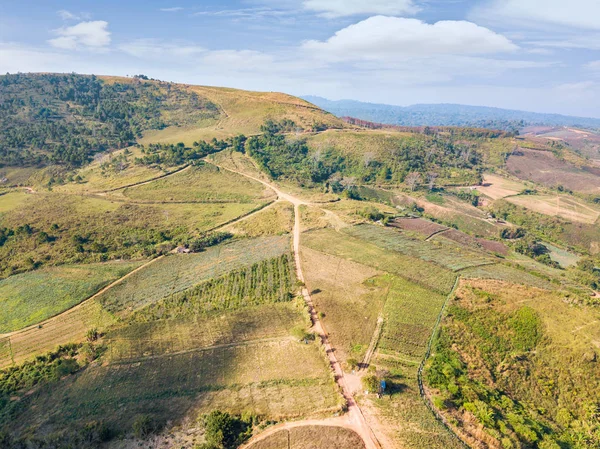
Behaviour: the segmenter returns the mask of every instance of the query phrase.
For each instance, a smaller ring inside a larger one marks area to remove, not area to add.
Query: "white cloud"
[[[206,49],[200,46],[181,42],[177,43],[166,43],[159,40],[151,39],[138,39],[138,40],[120,45],[118,48],[122,51],[130,55],[141,59],[176,58],[192,58],[202,53],[206,52]]]
[[[467,21],[441,21],[434,24],[428,24],[416,19],[375,16],[338,31],[326,41],[308,41],[303,44],[303,48],[321,57],[337,60],[386,60],[410,56],[423,57],[448,54],[457,55],[489,54],[501,52],[510,52],[519,48],[507,38],[488,29]]]
[[[412,0],[304,0],[303,5],[305,9],[320,13],[322,16],[332,18],[356,15],[365,14],[398,15],[411,15],[417,13],[419,9]]]
[[[78,20],[79,18],[78,16],[66,10],[60,10],[56,13],[64,20]]]
[[[89,21],[80,23],[70,27],[62,27],[53,31],[59,36],[48,41],[51,45],[57,48],[64,49],[73,50],[81,48],[86,48],[101,49],[109,45],[111,41],[110,34],[108,30],[108,23],[105,21]]]
[[[275,62],[273,57],[265,53],[248,50],[215,50],[217,51],[212,51],[203,56],[202,60],[204,63],[219,66],[228,67],[232,69],[242,71],[252,69],[263,69],[268,70],[267,66],[271,65]]]
[[[600,50],[600,36],[596,33],[578,33],[574,35],[570,33],[564,34],[552,33],[552,35],[544,39],[527,41],[523,44],[539,47],[549,48],[561,50],[570,49],[579,49]]]
[[[499,22],[512,23],[517,22],[519,26],[535,27],[553,25],[559,25],[577,28],[600,29],[600,2],[595,0],[492,0],[486,4],[475,8],[470,16],[477,20],[479,19],[489,22]]]
[[[600,74],[600,60],[595,60],[597,61],[592,61],[584,65],[584,68],[590,71]]]
[[[180,11],[184,9],[183,7],[170,7],[166,8],[160,8],[160,11],[165,12],[176,12]]]

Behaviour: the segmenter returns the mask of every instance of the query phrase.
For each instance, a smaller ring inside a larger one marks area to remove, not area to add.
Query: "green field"
[[[124,189],[122,194],[126,197],[136,201],[149,202],[173,202],[182,203],[186,202],[209,203],[250,203],[262,201],[274,196],[274,192],[265,188],[262,184],[226,170],[222,170],[212,164],[205,164],[194,166],[174,175],[140,186]]]
[[[99,297],[99,301],[104,307],[113,312],[121,312],[134,310],[157,301],[167,296],[187,289],[205,280],[222,275],[230,271],[287,253],[289,249],[289,236],[277,236],[254,239],[240,240],[210,248],[203,252],[194,254],[170,255],[133,275],[124,282]]]
[[[322,229],[302,234],[302,245],[321,252],[350,260],[384,271],[394,274],[443,294],[449,293],[457,276],[453,272],[439,265],[427,262],[418,258],[392,251],[388,251],[366,240],[362,240],[342,232],[337,232],[331,229]]]
[[[461,277],[465,279],[487,279],[502,280],[517,284],[523,284],[541,288],[550,289],[554,288],[552,283],[540,276],[536,276],[532,274],[524,269],[519,269],[510,267],[503,264],[496,264],[466,269],[461,272]]]
[[[446,298],[442,295],[400,278],[393,276],[387,276],[378,281],[389,285],[387,297],[383,311],[384,321],[383,329],[378,346],[378,353],[407,358],[417,364],[424,357],[427,344],[432,332],[435,323],[441,310]]]
[[[13,276],[0,281],[0,307],[2,311],[0,318],[0,333],[11,332],[42,321],[76,305],[92,295],[111,282],[120,278],[138,266],[140,262],[109,262],[103,264],[73,265],[47,268]]]
[[[190,289],[176,293],[137,311],[130,319],[137,321],[148,321],[178,317],[202,315],[224,310],[238,309],[244,307],[263,304],[289,301],[292,297],[295,278],[291,258],[287,253],[276,258],[268,259],[244,268],[228,272],[226,275],[203,282]]]
[[[373,225],[362,225],[343,229],[347,234],[373,244],[385,250],[394,251],[429,262],[438,264],[453,271],[458,271],[469,267],[483,265],[493,262],[492,258],[449,241],[436,241],[428,242],[413,238],[404,233],[387,228]]]
[[[417,379],[417,370],[420,362],[425,354],[427,344],[446,298],[442,295],[395,276],[386,275],[377,281],[389,286],[389,291],[383,312],[384,318],[383,330],[375,353],[371,363],[378,371],[386,373],[387,394],[380,399],[373,396],[364,396],[358,399],[360,403],[375,408],[379,421],[382,425],[381,430],[387,438],[403,448],[410,449],[430,448],[435,449],[462,449],[463,447],[436,419],[421,399]]]

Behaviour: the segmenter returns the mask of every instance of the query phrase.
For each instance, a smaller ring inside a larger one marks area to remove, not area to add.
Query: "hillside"
[[[392,105],[368,103],[350,100],[332,101],[321,97],[309,96],[303,96],[304,99],[340,117],[353,117],[368,121],[393,125],[408,126],[454,126],[486,128],[508,130],[518,130],[526,126],[535,125],[566,126],[594,129],[600,129],[600,119],[596,118],[576,117],[553,114],[537,113],[488,107],[462,105],[454,104],[420,104],[403,107]]]
[[[268,448],[461,449],[584,449],[600,447],[599,397],[600,175],[590,148],[594,135],[535,128],[524,134],[471,127],[365,127],[347,123],[301,99],[289,95],[167,83],[154,80],[73,75],[9,75],[3,94],[0,222],[0,447],[12,449],[72,448],[121,449],[133,447],[203,449]]]

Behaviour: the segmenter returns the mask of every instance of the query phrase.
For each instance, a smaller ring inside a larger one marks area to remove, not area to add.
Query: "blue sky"
[[[348,99],[404,105],[419,103],[460,103],[600,117],[600,0],[288,0],[122,1],[52,0],[24,1],[0,0],[0,73],[41,71],[128,75],[140,73],[164,80],[256,90],[318,95],[333,99]]]

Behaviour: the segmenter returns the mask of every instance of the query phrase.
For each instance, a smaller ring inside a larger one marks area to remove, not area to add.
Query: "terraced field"
[[[180,255],[171,255],[153,264],[146,269],[135,274],[97,299],[109,311],[118,313],[135,310],[152,303],[172,294],[185,290],[205,280],[222,275],[229,271],[253,264],[259,261],[280,256],[288,252],[290,247],[289,236],[276,236],[257,239],[241,240],[213,247],[201,253]]]
[[[369,266],[378,270],[394,274],[443,294],[449,293],[457,276],[453,272],[439,265],[427,262],[418,258],[392,251],[387,251],[369,241],[356,238],[344,232],[337,232],[331,229],[322,229],[305,233],[302,238],[303,245],[315,250]]]
[[[42,321],[78,304],[92,295],[111,282],[122,277],[129,272],[139,266],[142,262],[111,262],[102,264],[72,265],[47,268],[13,276],[0,281],[0,307],[2,311],[0,318],[0,334],[11,332]]]
[[[397,252],[429,262],[438,264],[453,271],[458,271],[470,267],[493,263],[492,258],[468,249],[463,246],[447,242],[428,242],[413,238],[400,232],[373,225],[361,225],[344,229],[343,232],[347,234],[373,244],[383,249]]]
[[[286,340],[263,342],[231,347],[198,349],[189,352],[148,359],[143,362],[122,363],[91,367],[76,375],[74,379],[53,384],[28,397],[24,397],[14,411],[14,431],[22,430],[34,419],[41,424],[76,426],[94,420],[102,420],[116,431],[128,431],[139,414],[149,415],[157,425],[162,426],[168,421],[177,422],[187,415],[218,409],[236,412],[246,411],[274,419],[304,414],[311,414],[339,409],[339,398],[325,360],[316,345],[306,345]],[[25,407],[29,402],[37,404],[36,409]]]

